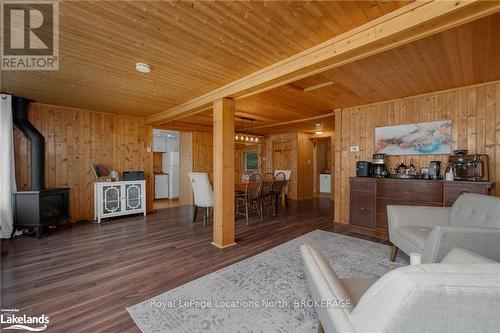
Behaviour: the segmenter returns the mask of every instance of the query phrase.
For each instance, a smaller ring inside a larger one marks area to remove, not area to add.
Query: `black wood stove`
[[[31,190],[14,192],[14,225],[12,237],[18,229],[32,228],[39,239],[45,227],[57,223],[62,220],[68,221],[71,219],[70,212],[69,194],[70,188],[62,188],[46,189],[44,180],[45,168],[45,140],[43,136],[28,120],[28,107],[32,100],[13,96],[12,100],[13,116],[14,123],[26,136],[30,140]]]

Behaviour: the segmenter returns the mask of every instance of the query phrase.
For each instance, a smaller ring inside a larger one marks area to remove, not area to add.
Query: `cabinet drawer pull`
[[[366,208],[365,207],[361,207],[360,210],[362,211],[366,211]]]
[[[463,190],[463,191],[458,192],[461,194],[470,193],[470,191]]]

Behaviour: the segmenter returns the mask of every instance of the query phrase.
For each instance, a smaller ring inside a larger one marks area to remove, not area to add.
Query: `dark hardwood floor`
[[[50,321],[47,332],[139,332],[125,308],[133,305],[204,275],[261,252],[313,230],[320,229],[376,240],[369,237],[350,233],[347,226],[332,223],[330,201],[324,197],[291,202],[287,212],[260,222],[254,218],[248,227],[242,218],[237,220],[237,245],[222,250],[210,245],[212,234],[211,225],[203,229],[201,218],[193,225],[191,207],[181,206],[160,210],[145,217],[139,216],[103,221],[100,225],[90,224],[62,226],[55,230],[50,230],[41,240],[25,236],[2,242],[1,281],[1,308],[16,308],[28,315],[48,314]]]

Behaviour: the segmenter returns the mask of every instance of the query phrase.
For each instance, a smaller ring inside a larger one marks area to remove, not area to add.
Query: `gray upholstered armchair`
[[[500,198],[476,194],[462,194],[451,207],[395,206],[387,206],[389,230],[389,236],[393,246],[390,260],[394,261],[398,248],[408,254],[415,252],[422,253],[422,263],[433,263],[438,262],[449,252],[452,247],[459,247],[467,249],[484,256],[500,261]]]
[[[321,254],[308,245],[302,245],[301,249],[308,284],[313,298],[319,305],[316,310],[320,321],[318,332],[334,333],[417,332],[435,333],[452,332],[497,332],[500,325],[500,264],[462,249],[454,249],[438,264],[427,264],[403,267],[390,271],[379,279],[341,279]],[[344,308],[343,304],[351,305]]]

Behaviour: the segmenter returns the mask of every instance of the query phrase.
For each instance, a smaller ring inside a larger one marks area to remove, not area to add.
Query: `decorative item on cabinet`
[[[94,182],[94,217],[98,224],[100,223],[102,218],[105,218],[132,214],[143,213],[144,217],[146,214],[146,202],[145,197],[146,189],[144,180],[135,180],[131,181],[105,182]]]
[[[91,168],[95,177],[96,181],[111,181],[110,171],[108,166],[104,164],[92,163]]]

